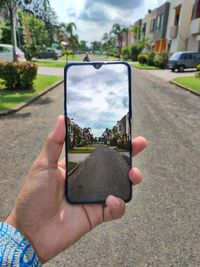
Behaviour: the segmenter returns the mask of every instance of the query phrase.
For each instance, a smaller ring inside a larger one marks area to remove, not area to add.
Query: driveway
[[[152,74],[154,76],[158,78],[160,78],[166,81],[167,82],[168,82],[173,79],[177,77],[194,76],[195,70],[196,69],[191,69],[193,70],[186,70],[183,72],[173,72],[169,70],[141,70],[147,73]]]

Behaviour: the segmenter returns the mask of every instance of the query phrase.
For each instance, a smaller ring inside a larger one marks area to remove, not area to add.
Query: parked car
[[[5,61],[13,61],[13,46],[8,44],[0,44],[0,60]],[[20,62],[22,62],[26,61],[24,54],[17,46],[16,53],[17,60]]]
[[[56,49],[50,48],[46,48],[44,51],[40,52],[35,56],[38,58],[47,58],[58,59],[59,55],[59,54]]]
[[[185,70],[183,69],[192,68],[196,68],[200,63],[200,53],[194,52],[182,51],[184,52],[177,52],[175,53],[169,58],[168,63],[167,65],[169,69],[170,69],[174,72],[177,68],[179,72],[183,72]]]

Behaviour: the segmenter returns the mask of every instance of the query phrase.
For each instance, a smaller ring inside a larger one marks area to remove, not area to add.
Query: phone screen
[[[100,62],[94,62],[92,63],[76,63],[68,64],[65,69],[65,110],[66,132],[66,196],[68,201],[72,203],[105,203],[107,196],[111,194],[121,198],[126,202],[130,200],[131,196],[131,186],[128,175],[129,170],[131,166],[131,101],[131,72],[130,67],[127,63],[119,62],[106,63]]]

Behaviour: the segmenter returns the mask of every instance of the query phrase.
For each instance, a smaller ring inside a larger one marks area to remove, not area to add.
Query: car
[[[3,61],[13,61],[13,46],[9,44],[0,44],[0,60]],[[16,49],[16,53],[17,61],[21,62],[25,62],[26,60],[26,59],[23,52],[17,47]]]
[[[180,72],[183,72],[185,68],[186,69],[191,68],[196,68],[200,63],[200,53],[196,52],[193,52],[183,51],[181,52],[177,52],[172,55],[169,59],[167,65],[167,67],[173,71],[173,73],[176,69]]]
[[[44,51],[40,52],[35,56],[40,59],[41,58],[47,58],[58,59],[59,55],[59,54],[56,49],[52,48],[46,48]]]

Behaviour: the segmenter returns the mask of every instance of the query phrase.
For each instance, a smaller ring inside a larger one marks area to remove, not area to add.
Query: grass
[[[0,85],[0,111],[7,111],[13,109],[20,104],[37,95],[41,92],[43,91],[50,86],[62,79],[62,78],[57,76],[37,75],[37,77],[34,83],[33,89],[25,90],[13,90],[5,89],[1,80]]]
[[[66,62],[52,61],[46,61],[38,60],[40,61],[34,60],[36,61],[33,61],[37,66],[42,67],[59,67],[61,68],[62,67],[63,69],[66,64]]]
[[[76,147],[72,149],[69,150],[68,153],[76,154],[87,153],[92,153],[95,149],[92,145],[88,145],[86,150],[86,146],[80,147]]]
[[[81,57],[78,55],[74,55],[74,57],[71,55],[68,56],[68,61],[82,61],[83,59],[83,57]],[[58,61],[59,60],[66,60],[66,55],[61,56],[63,57],[59,57]]]
[[[78,166],[78,163],[74,162],[68,162],[68,172],[69,172],[73,169]]]
[[[116,148],[113,149],[116,150],[118,152],[128,152],[128,150],[126,149],[116,147]]]
[[[153,66],[146,65],[148,64],[134,63],[136,64],[131,65],[134,67],[140,69],[152,70],[156,70],[160,68]]]
[[[171,81],[173,81],[181,85],[185,86],[190,90],[196,92],[200,94],[200,78],[196,77],[177,77],[179,78],[175,78]]]

